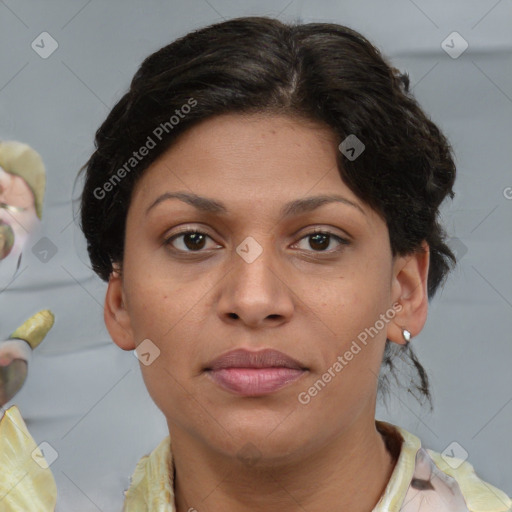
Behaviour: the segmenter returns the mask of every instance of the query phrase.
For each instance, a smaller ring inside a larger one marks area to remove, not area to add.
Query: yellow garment
[[[401,450],[394,470],[386,488],[378,503],[372,512],[431,512],[457,512],[461,511],[478,512],[512,512],[512,500],[502,491],[482,480],[476,475],[471,464],[452,458],[450,466],[439,453],[423,449],[419,438],[399,427],[385,422],[376,421],[377,425],[401,439]],[[132,476],[130,487],[125,492],[125,500],[123,512],[176,512],[173,487],[173,463],[170,448],[170,436],[167,436],[149,455],[145,455],[139,460]],[[456,470],[452,466],[458,466]]]
[[[13,405],[5,411],[4,415],[0,421],[0,510],[4,512],[49,512],[55,510],[57,499],[57,490],[55,480],[46,460],[30,434],[17,406]],[[39,464],[32,458],[33,453]]]

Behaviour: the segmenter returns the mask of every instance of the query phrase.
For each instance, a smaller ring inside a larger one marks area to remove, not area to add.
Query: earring
[[[402,332],[403,337],[406,342],[406,344],[410,344],[409,343],[411,339],[411,334],[409,330],[403,329]]]

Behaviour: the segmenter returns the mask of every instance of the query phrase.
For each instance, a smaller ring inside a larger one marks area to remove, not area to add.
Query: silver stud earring
[[[411,339],[411,334],[409,330],[403,329],[402,332],[403,337],[407,344],[409,343]]]

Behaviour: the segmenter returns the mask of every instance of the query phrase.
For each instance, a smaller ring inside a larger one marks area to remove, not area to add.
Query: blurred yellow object
[[[43,201],[46,184],[46,171],[40,154],[27,144],[16,141],[0,141],[0,166],[7,172],[19,176],[23,178],[32,191],[34,196],[36,212],[40,220],[42,217]]]
[[[7,512],[27,512],[31,511],[46,512],[54,511],[57,500],[57,488],[53,475],[43,454],[36,444],[29,432],[18,408],[14,405],[5,411],[4,415],[0,421],[0,510]]]
[[[41,310],[26,321],[11,334],[10,338],[21,339],[26,341],[34,349],[40,344],[54,324],[54,316],[50,310]]]

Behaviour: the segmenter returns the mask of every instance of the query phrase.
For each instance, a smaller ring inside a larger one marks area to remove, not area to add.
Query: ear
[[[135,350],[134,338],[129,315],[125,305],[126,303],[123,288],[122,276],[119,270],[115,269],[110,275],[105,299],[104,312],[104,321],[112,339],[122,350]]]
[[[428,309],[428,291],[427,284],[430,256],[429,245],[425,241],[421,244],[422,250],[402,257],[397,257],[393,265],[392,292],[393,304],[398,303],[402,306],[388,326],[387,337],[390,341],[400,344],[406,344],[402,333],[405,328],[414,338],[422,329],[426,321]]]

